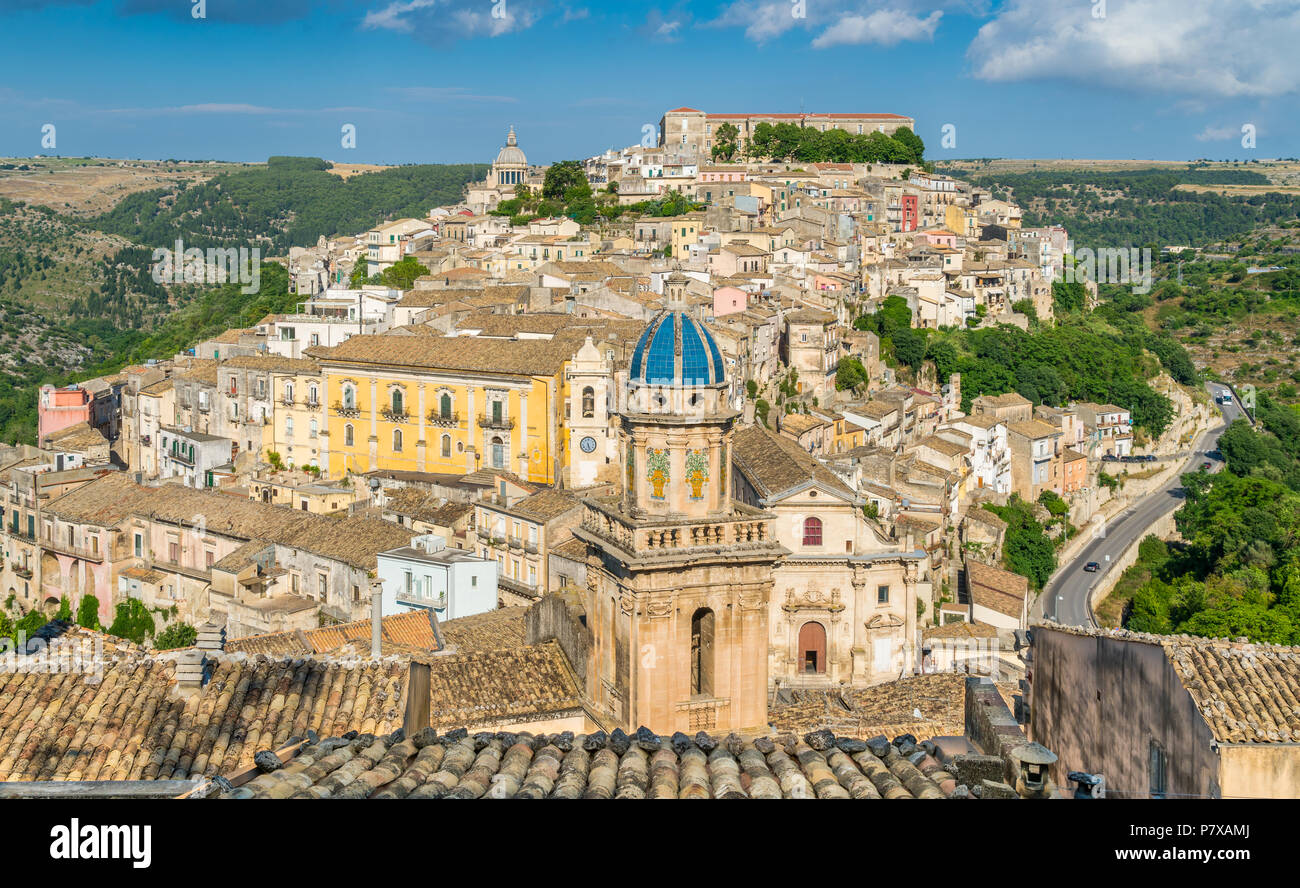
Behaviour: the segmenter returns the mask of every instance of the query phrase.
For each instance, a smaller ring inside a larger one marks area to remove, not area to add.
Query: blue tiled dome
[[[701,325],[681,311],[663,311],[651,321],[640,339],[633,354],[630,369],[630,382],[655,385],[699,386],[725,382],[724,365],[720,351],[712,335]]]

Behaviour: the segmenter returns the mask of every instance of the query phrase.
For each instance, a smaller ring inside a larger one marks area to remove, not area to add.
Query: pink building
[[[40,390],[38,408],[38,438],[43,441],[46,435],[83,422],[90,422],[92,414],[92,398],[89,392],[75,385],[60,389],[45,384]]]
[[[703,183],[732,182],[741,182],[748,181],[749,175],[747,170],[743,168],[738,169],[731,167],[700,167],[698,174],[698,182]]]
[[[745,311],[747,307],[748,292],[735,287],[726,286],[716,289],[713,294],[714,302],[713,313],[715,317],[721,317],[730,314]]]
[[[921,235],[927,243],[933,246],[940,246],[955,249],[956,247],[957,235],[953,232],[943,229],[935,229],[926,231],[920,232]]]

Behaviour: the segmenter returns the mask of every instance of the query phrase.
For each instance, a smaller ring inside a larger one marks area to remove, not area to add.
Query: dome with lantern
[[[665,282],[671,296],[669,306],[652,319],[640,338],[633,353],[629,370],[629,382],[634,385],[694,387],[719,385],[726,382],[725,365],[718,345],[709,331],[681,309],[679,293],[683,292],[689,279],[678,271],[668,277]]]

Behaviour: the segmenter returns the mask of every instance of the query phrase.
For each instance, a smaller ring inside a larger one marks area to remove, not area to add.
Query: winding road
[[[1222,468],[1222,462],[1208,454],[1217,449],[1219,435],[1236,419],[1244,415],[1242,406],[1228,386],[1207,382],[1206,387],[1223,415],[1224,425],[1201,433],[1182,470],[1161,488],[1141,498],[1104,524],[1104,532],[1087,544],[1072,560],[1061,566],[1034,603],[1031,612],[1032,618],[1053,620],[1066,625],[1090,627],[1095,625],[1090,599],[1092,590],[1105,576],[1128,546],[1145,535],[1157,520],[1180,506],[1185,496],[1181,483],[1181,474],[1197,470],[1204,462],[1211,462],[1213,472]],[[1098,572],[1085,572],[1084,565],[1094,561],[1101,565]],[[1218,405],[1218,397],[1232,395],[1232,403]]]

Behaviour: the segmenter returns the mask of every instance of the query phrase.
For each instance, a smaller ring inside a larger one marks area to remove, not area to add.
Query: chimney
[[[176,686],[179,693],[184,696],[189,696],[201,690],[204,679],[204,652],[196,647],[180,651],[176,658],[176,668],[175,672]]]
[[[371,659],[379,659],[381,650],[382,628],[382,582],[376,581],[371,583]]]
[[[1057,761],[1058,756],[1037,742],[1031,742],[1013,749],[1011,755],[1018,761],[1020,773],[1016,783],[1016,792],[1024,799],[1052,799],[1055,787],[1048,772],[1051,765]]]
[[[209,621],[198,627],[195,647],[204,652],[218,653],[223,651],[226,639],[226,629]]]

